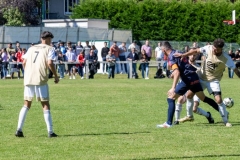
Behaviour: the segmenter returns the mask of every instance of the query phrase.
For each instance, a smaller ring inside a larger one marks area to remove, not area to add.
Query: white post
[[[86,60],[86,67],[85,65],[86,69],[86,79],[89,79],[89,62],[90,61]]]
[[[132,79],[132,63],[134,62],[130,61],[129,62],[129,79]]]
[[[236,23],[236,11],[234,9],[232,12],[232,17],[233,25],[237,24]]]

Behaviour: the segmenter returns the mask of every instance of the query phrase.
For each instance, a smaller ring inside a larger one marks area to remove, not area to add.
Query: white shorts
[[[210,81],[211,82],[207,81],[204,81],[200,79],[200,82],[203,89],[204,90],[207,88],[209,94],[212,94],[214,92],[221,92],[220,83],[218,80]]]
[[[39,101],[49,101],[49,91],[47,83],[46,85],[28,85],[24,87],[24,100],[31,101],[32,101],[34,96],[36,95],[36,100]]]
[[[200,103],[200,100],[196,94],[195,94],[193,98],[194,102],[198,101],[196,102]]]

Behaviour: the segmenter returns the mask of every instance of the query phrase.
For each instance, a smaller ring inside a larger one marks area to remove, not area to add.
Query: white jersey
[[[200,72],[198,72],[199,77],[203,80],[208,81],[216,80],[220,81],[222,77],[226,67],[230,68],[234,70],[235,69],[235,65],[233,61],[229,55],[225,53],[223,53],[219,56],[214,55],[213,47],[212,45],[208,45],[200,48],[200,52],[206,57],[206,59],[202,64],[202,66]]]
[[[155,50],[156,53],[157,51],[157,55],[156,58],[160,58],[163,59],[164,58],[164,54],[160,47],[156,47]]]
[[[55,58],[56,57],[54,48],[48,45],[44,44],[40,44],[30,47],[25,55],[23,55],[23,59],[27,60],[26,61],[26,64],[24,70],[24,85],[43,85],[47,84],[48,78],[47,69],[48,71],[48,60],[54,60]]]

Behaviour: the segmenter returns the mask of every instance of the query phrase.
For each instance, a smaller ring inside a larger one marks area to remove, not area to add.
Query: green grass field
[[[235,106],[230,109],[230,121],[233,125],[232,129],[222,126],[220,114],[201,102],[201,107],[211,112],[215,120],[215,124],[208,124],[206,118],[195,114],[195,121],[178,125],[168,129],[159,129],[155,126],[166,121],[167,109],[166,94],[172,83],[172,79],[153,79],[153,70],[149,80],[141,79],[134,79],[130,80],[126,79],[126,75],[116,75],[116,79],[107,80],[107,75],[96,75],[94,80],[80,80],[78,75],[77,80],[71,80],[67,79],[61,80],[59,84],[54,84],[53,80],[49,80],[52,114],[54,130],[60,137],[48,139],[47,132],[41,108],[39,102],[34,101],[32,107],[28,113],[23,130],[25,138],[16,138],[14,134],[16,130],[18,117],[19,112],[23,104],[23,80],[0,80],[0,87],[1,92],[0,99],[0,160],[19,159],[47,159],[51,160],[56,159],[73,159],[90,160],[97,159],[101,160],[124,159],[148,160],[163,159],[199,159],[203,160],[207,159],[212,160],[227,159],[231,160],[240,158],[240,139],[239,94],[239,80],[235,75],[234,79],[228,79],[226,73],[221,83],[223,93],[223,97],[229,97],[233,98],[235,102]],[[183,108],[182,117],[186,114],[185,107]]]

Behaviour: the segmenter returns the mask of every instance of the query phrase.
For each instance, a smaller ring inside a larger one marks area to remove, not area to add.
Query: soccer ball
[[[225,104],[227,108],[229,108],[233,107],[234,103],[234,100],[232,98],[228,97],[223,99],[223,103]]]

